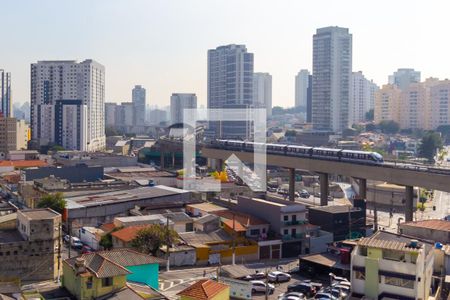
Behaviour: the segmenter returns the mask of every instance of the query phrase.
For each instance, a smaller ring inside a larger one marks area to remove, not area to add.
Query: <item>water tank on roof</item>
[[[435,244],[435,248],[438,249],[442,249],[443,248],[443,244],[439,242],[436,242]]]

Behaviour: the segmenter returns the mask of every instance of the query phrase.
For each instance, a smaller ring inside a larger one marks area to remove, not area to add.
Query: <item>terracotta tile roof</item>
[[[245,232],[247,229],[240,223],[236,221],[235,222],[234,227],[234,231],[239,232]],[[226,219],[223,223],[229,227],[231,229],[233,229],[233,220]]]
[[[194,299],[203,300],[211,299],[212,298],[219,293],[228,288],[228,286],[222,283],[207,279],[202,279],[178,293],[177,295],[189,297]]]
[[[268,222],[253,216],[249,214],[245,214],[245,213],[228,210],[224,210],[226,211],[216,211],[212,213],[222,218],[232,220],[234,214],[234,219],[245,227],[251,226],[254,225],[262,225],[269,224]]]
[[[5,160],[4,161],[0,161],[0,167],[11,167],[18,168],[37,167],[41,167],[49,165],[44,161],[40,160],[17,160],[13,161]]]
[[[117,231],[111,233],[112,236],[115,237],[120,240],[127,243],[132,241],[136,236],[138,232],[138,231],[152,225],[136,225],[138,226],[134,226],[126,227]]]
[[[105,223],[100,226],[100,230],[101,228],[104,232],[108,233],[115,229],[115,227],[114,223]]]
[[[436,230],[446,231],[450,232],[450,221],[435,219],[432,219],[428,220],[416,221],[406,222],[400,225],[401,226],[407,226],[424,228]]]

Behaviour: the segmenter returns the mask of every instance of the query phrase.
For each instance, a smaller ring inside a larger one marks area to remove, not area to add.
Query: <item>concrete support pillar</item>
[[[293,168],[289,168],[289,201],[295,201],[295,169]]]
[[[367,199],[367,179],[363,178],[361,178],[358,180],[359,188],[359,197],[363,199]]]
[[[406,186],[405,189],[405,220],[406,222],[411,221],[413,221],[413,207],[414,193],[413,186]]]
[[[160,168],[163,169],[165,168],[165,153],[166,152],[162,151],[160,153]]]
[[[327,206],[328,204],[329,186],[328,177],[328,173],[319,173],[320,189],[320,206]]]

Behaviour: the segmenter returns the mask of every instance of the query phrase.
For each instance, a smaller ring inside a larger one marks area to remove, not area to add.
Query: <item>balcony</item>
[[[300,225],[307,224],[307,221],[296,220],[294,221],[285,221],[283,222],[285,226]]]

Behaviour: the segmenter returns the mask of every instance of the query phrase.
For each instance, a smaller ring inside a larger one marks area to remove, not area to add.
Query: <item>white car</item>
[[[266,283],[263,281],[257,280],[253,280],[255,281],[250,281],[252,285],[252,293],[260,292],[265,293],[266,291]],[[274,285],[270,284],[267,284],[267,291],[271,294],[273,293],[275,288]]]
[[[279,271],[273,271],[268,274],[268,280],[271,282],[286,282],[291,280],[291,275],[287,273]]]
[[[296,292],[289,292],[281,294],[278,296],[278,300],[306,300],[306,298],[302,293]]]

